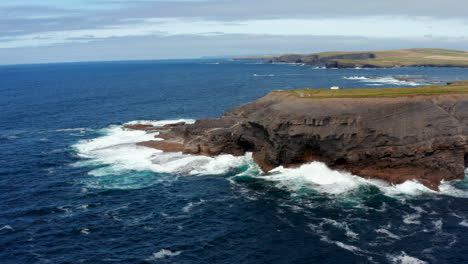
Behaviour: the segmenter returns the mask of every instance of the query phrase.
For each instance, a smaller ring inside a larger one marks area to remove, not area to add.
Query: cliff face
[[[144,145],[170,151],[182,151],[190,154],[214,156],[224,153],[236,155],[252,152],[255,162],[266,172],[278,166],[295,166],[315,160],[324,162],[332,168],[349,171],[359,176],[383,179],[397,184],[409,179],[417,179],[430,188],[436,189],[441,180],[449,180],[463,178],[465,168],[468,164],[468,95],[444,95],[384,98],[336,98],[322,99],[304,98],[283,92],[274,92],[251,103],[234,108],[220,118],[199,120],[195,124],[189,125],[181,124],[164,128],[162,134],[166,141],[141,143]]]

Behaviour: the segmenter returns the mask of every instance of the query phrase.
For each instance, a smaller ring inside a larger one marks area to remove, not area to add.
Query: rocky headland
[[[445,86],[430,86],[414,88],[333,90],[297,90],[272,92],[264,97],[250,103],[231,109],[219,118],[198,120],[193,124],[182,123],[160,127],[144,125],[127,126],[126,129],[157,130],[161,134],[155,137],[165,139],[138,143],[143,146],[155,148],[170,152],[180,152],[197,155],[215,156],[221,154],[243,155],[247,152],[252,152],[254,160],[265,173],[278,166],[292,167],[313,161],[321,161],[334,169],[348,171],[361,177],[381,179],[396,184],[415,179],[435,191],[442,180],[462,179],[468,163],[468,82],[458,82]]]

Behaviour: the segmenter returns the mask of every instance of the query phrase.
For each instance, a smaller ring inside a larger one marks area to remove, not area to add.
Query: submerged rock
[[[458,94],[385,98],[329,98],[325,99],[303,98],[288,92],[274,92],[253,102],[231,109],[220,118],[199,120],[192,124],[178,124],[161,133],[165,143],[142,143],[141,145],[158,148],[167,151],[181,151],[187,154],[214,156],[222,154],[242,155],[246,152],[252,152],[255,161],[265,173],[278,166],[292,167],[313,161],[321,161],[333,169],[344,170],[363,177],[383,179],[396,184],[412,179],[418,180],[429,188],[436,190],[442,180],[460,179],[464,177],[464,170],[468,162],[468,94]]]

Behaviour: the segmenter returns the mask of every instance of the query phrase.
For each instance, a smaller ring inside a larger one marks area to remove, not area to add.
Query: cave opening
[[[335,165],[344,165],[348,163],[346,159],[342,157],[340,158],[339,158],[335,161]]]
[[[255,145],[252,142],[248,141],[241,137],[238,141],[237,144],[245,151],[253,151],[255,149]]]

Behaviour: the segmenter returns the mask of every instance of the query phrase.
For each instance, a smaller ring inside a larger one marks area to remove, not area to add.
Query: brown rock
[[[182,152],[184,149],[184,145],[178,142],[168,141],[147,141],[145,142],[141,142],[136,144],[138,145],[153,148],[161,150],[165,152]]]
[[[152,131],[167,131],[172,129],[176,127],[182,126],[186,123],[184,122],[177,122],[179,123],[172,124],[168,124],[163,126],[157,127],[152,125],[142,124],[129,125],[122,127],[125,129],[135,130]]]
[[[155,127],[151,125],[140,124],[136,124],[134,125],[130,125],[124,126],[124,129],[137,130],[147,130]]]

